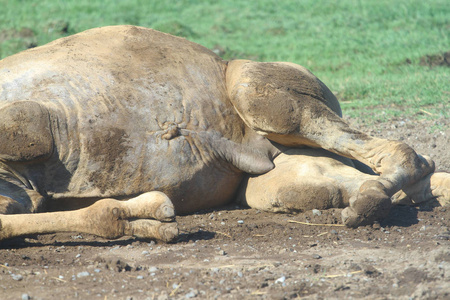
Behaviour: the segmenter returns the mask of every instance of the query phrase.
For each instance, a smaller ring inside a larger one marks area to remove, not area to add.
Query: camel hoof
[[[356,212],[353,208],[349,207],[348,207],[343,210],[341,214],[342,222],[348,227],[356,228],[356,227],[365,225],[363,216],[360,215],[356,213]]]
[[[122,202],[122,205],[128,209],[128,215],[130,218],[147,219],[155,219],[160,221],[167,222],[174,221],[175,217],[175,212],[174,207],[171,201],[165,194],[161,192],[154,191],[152,192],[148,192],[140,195],[127,201]]]
[[[155,213],[155,217],[156,219],[161,221],[166,222],[174,221],[175,219],[175,210],[173,204],[172,204],[169,199],[169,202],[161,205],[156,209]]]
[[[433,197],[438,201],[441,206],[450,206],[450,173],[440,172],[436,173],[434,173],[431,178],[431,192]]]
[[[178,236],[179,232],[178,228],[177,223],[164,223],[166,224],[162,224],[159,229],[160,240],[164,241],[165,242],[173,242]]]
[[[355,228],[356,227],[372,224],[376,221],[384,218],[388,216],[390,209],[392,205],[390,197],[387,194],[384,187],[380,182],[373,180],[364,182],[361,186],[357,197],[350,199],[350,206],[343,210],[341,215],[343,223],[347,226]]]

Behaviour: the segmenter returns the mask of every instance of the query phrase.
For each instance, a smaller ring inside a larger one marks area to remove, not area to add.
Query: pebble
[[[317,254],[313,254],[312,257],[312,258],[317,259],[321,259],[322,257],[321,256]]]
[[[23,295],[22,293],[21,299],[24,300],[28,300],[32,298],[27,294],[25,292]]]
[[[151,267],[150,267],[148,271],[151,272],[155,272],[159,269],[157,267],[153,266]]]
[[[184,298],[193,298],[197,297],[198,293],[198,291],[196,290],[192,290],[184,296],[186,297]]]
[[[135,278],[137,279],[144,279],[144,276],[140,275]]]
[[[281,277],[276,280],[275,279],[275,283],[284,283],[286,279],[286,278],[287,277],[283,276]]]
[[[429,226],[423,225],[420,229],[420,231],[424,231],[428,229]]]
[[[219,253],[219,255],[223,255],[223,256],[227,254],[224,250],[220,250]]]
[[[148,255],[149,253],[149,251],[145,250],[144,251],[143,250],[141,254],[144,255]]]
[[[240,224],[244,224],[244,221],[242,220],[238,220],[237,223]]]
[[[314,209],[312,211],[313,215],[318,216],[320,216],[322,214],[320,210]]]
[[[282,265],[282,263],[280,262],[274,262],[273,265],[274,267],[278,267]]]
[[[86,277],[90,275],[90,273],[86,271],[82,271],[84,272],[79,272],[77,275],[78,278]]]
[[[23,279],[23,276],[19,274],[13,274],[11,275],[13,280],[20,281]]]

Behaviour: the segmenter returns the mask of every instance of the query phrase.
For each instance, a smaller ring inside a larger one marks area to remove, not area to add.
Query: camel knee
[[[425,176],[433,172],[435,168],[434,162],[429,157],[418,155],[411,147],[404,143],[395,141],[389,141],[377,140],[377,142],[383,141],[383,145],[377,147],[373,150],[369,151],[370,161],[370,165],[372,165],[375,172],[381,174],[381,178],[385,178],[387,182],[383,183],[387,189],[389,194],[392,195],[405,186],[410,185],[418,181]]]
[[[128,212],[120,203],[120,201],[112,199],[103,199],[86,208],[79,211],[83,215],[79,218],[83,220],[83,227],[89,229],[89,233],[90,233],[106,238],[117,238],[125,235],[125,232],[127,224]]]
[[[5,106],[0,109],[0,159],[4,161],[21,162],[29,162],[49,158],[53,151],[53,140],[50,123],[50,118],[48,110],[36,102],[28,101],[22,101],[20,102],[14,102]]]

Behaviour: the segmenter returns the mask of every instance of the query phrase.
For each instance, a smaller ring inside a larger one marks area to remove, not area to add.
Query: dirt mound
[[[37,39],[32,29],[25,27],[18,30],[13,28],[11,29],[4,29],[0,31],[0,43],[3,43],[10,40],[17,40],[22,44],[24,48],[32,48],[37,46]]]
[[[0,40],[1,42],[14,38],[23,38],[25,39],[30,38],[34,38],[35,36],[34,31],[33,33],[32,29],[26,27],[19,30],[13,29],[5,29],[0,31]]]
[[[442,66],[446,67],[450,67],[450,51],[448,51],[443,53],[431,55],[426,55],[420,58],[420,65],[424,66],[433,67]]]

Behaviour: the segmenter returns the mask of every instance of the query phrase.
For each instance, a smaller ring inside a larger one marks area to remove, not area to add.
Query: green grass
[[[352,0],[326,1],[314,0],[292,1],[271,1],[267,0],[249,1],[195,1],[191,0],[171,1],[154,1],[132,0],[127,1],[63,0],[0,0],[0,57],[5,57],[34,45],[40,45],[60,37],[94,27],[119,24],[131,24],[149,27],[185,37],[217,51],[226,59],[247,58],[263,61],[290,61],[306,66],[325,82],[341,101],[345,115],[365,118],[372,121],[385,121],[393,117],[450,118],[450,69],[446,67],[427,67],[419,64],[421,57],[450,51],[450,7],[447,0],[384,0],[374,1]],[[31,35],[23,28],[32,29]]]

